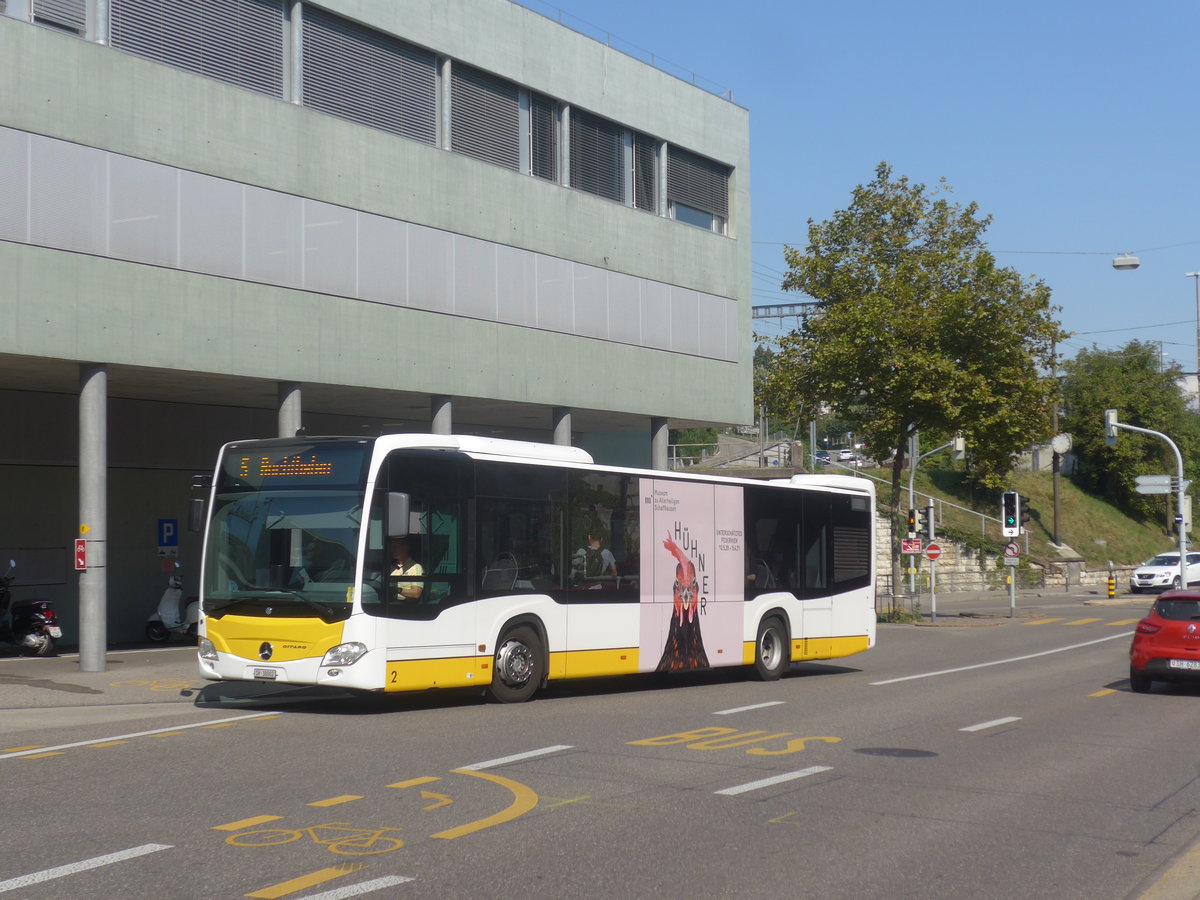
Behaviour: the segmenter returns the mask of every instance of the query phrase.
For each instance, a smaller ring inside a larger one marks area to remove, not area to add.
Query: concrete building
[[[0,445],[0,558],[18,560],[16,594],[56,599],[70,644],[82,628],[105,628],[113,641],[137,637],[177,559],[188,590],[197,585],[198,540],[181,528],[193,473],[210,471],[219,446],[227,440],[295,433],[458,432],[578,444],[604,462],[666,466],[666,429],[751,420],[749,136],[746,110],[507,0],[215,0],[202,4],[133,0],[0,0],[0,402],[5,438]],[[75,573],[72,541],[85,539],[89,569]]]

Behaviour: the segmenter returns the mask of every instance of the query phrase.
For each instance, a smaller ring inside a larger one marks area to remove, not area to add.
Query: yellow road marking
[[[1109,625],[1114,627],[1119,626],[1123,626],[1132,624],[1136,623],[1141,620],[1137,618],[1131,618],[1116,621],[1108,623]]]
[[[114,741],[105,742],[89,745],[91,748],[103,748],[121,745],[129,743],[127,740],[116,740]]]
[[[202,726],[203,728],[212,729],[219,728],[230,727],[238,723],[235,722],[223,722],[221,723],[216,723]]]
[[[1103,689],[1088,695],[1091,697],[1095,697],[1097,698],[1111,694],[1116,693],[1115,689]]]
[[[38,749],[45,745],[30,745],[26,746],[16,747],[0,749],[0,753],[21,752],[29,750]]]
[[[455,839],[512,820],[534,809],[538,802],[538,795],[526,785],[486,772],[462,769],[454,769],[451,773],[468,775],[485,779],[505,787],[513,793],[514,801],[508,808],[492,816],[458,827],[433,834],[432,838]]]
[[[401,789],[431,783],[440,780],[440,777],[425,776],[412,779],[387,785],[387,787]]]
[[[174,731],[172,732],[164,732],[152,735],[149,737],[158,738],[171,737],[179,735],[183,733],[178,731]]]
[[[261,900],[272,900],[317,884],[321,884],[357,871],[363,868],[364,864],[344,864],[324,869],[246,894],[247,898],[261,898]]]
[[[1023,623],[1026,625],[1041,625],[1064,621],[1064,617],[1057,617],[1055,618],[1047,618]]]
[[[1085,618],[1065,623],[1068,625],[1073,626],[1095,623],[1096,622],[1103,621],[1099,618]]]
[[[265,823],[279,820],[283,816],[273,815],[263,815],[216,826],[213,826],[212,830],[237,831],[246,828]]]
[[[591,799],[591,795],[584,795],[574,798],[554,798],[551,802],[543,803],[544,808],[549,809],[581,802],[585,802]],[[541,798],[548,801],[551,798]]]
[[[52,756],[63,755],[62,751],[53,751],[44,753],[29,755],[22,757],[24,759],[38,759],[50,757]]]
[[[427,806],[423,807],[423,811],[429,811],[444,806],[453,804],[453,799],[448,795],[440,794],[432,792],[422,791],[421,796],[426,799],[438,801]]]
[[[330,807],[364,798],[360,795],[342,795],[323,800],[312,802],[306,805],[314,807]]]

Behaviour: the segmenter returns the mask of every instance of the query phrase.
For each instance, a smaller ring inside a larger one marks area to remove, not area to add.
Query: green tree
[[[718,446],[717,439],[717,430],[710,428],[691,428],[693,429],[669,430],[669,442],[676,447],[677,458],[689,460],[694,463],[706,455],[716,452]]]
[[[892,454],[893,584],[899,584],[900,486],[908,439],[917,430],[946,441],[957,430],[967,437],[973,474],[986,488],[1002,488],[1017,451],[1048,434],[1052,379],[1046,377],[1055,341],[1062,337],[1046,285],[998,265],[982,240],[991,217],[980,217],[976,204],[961,205],[945,199],[946,183],[933,190],[893,176],[891,166],[881,162],[871,183],[854,188],[850,205],[822,223],[809,220],[807,249],[786,248],[784,290],[803,291],[819,303],[798,329],[780,338],[765,393],[807,407],[826,406],[833,414],[857,423],[855,431],[881,460]]]
[[[1194,411],[1188,409],[1188,400],[1180,386],[1181,371],[1177,365],[1160,370],[1157,346],[1134,340],[1118,350],[1086,349],[1064,364],[1061,391],[1065,412],[1062,427],[1073,436],[1073,449],[1077,464],[1073,479],[1084,491],[1103,496],[1136,517],[1149,521],[1163,516],[1163,497],[1137,494],[1134,487],[1138,474],[1176,474],[1176,457],[1161,439],[1121,430],[1116,447],[1108,447],[1104,439],[1103,410],[1116,407],[1121,421],[1167,434],[1179,447],[1184,458],[1185,474],[1195,470],[1196,453],[1200,451],[1200,421]]]

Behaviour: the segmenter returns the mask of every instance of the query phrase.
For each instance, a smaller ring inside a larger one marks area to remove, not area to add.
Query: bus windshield
[[[207,541],[204,578],[205,613],[213,616],[229,612],[251,615],[270,606],[273,615],[318,615],[330,621],[348,616],[353,596],[356,557],[363,510],[363,482],[370,446],[361,442],[279,442],[257,444],[252,455],[240,455],[235,444],[226,450],[218,476]]]

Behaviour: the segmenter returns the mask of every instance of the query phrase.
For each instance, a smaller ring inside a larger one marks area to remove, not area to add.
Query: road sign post
[[[931,542],[926,546],[924,554],[929,561],[931,605],[931,622],[936,622],[936,562],[942,552],[938,544]],[[930,521],[932,522],[932,505],[930,508],[931,517]]]

